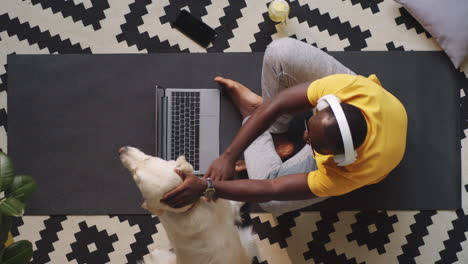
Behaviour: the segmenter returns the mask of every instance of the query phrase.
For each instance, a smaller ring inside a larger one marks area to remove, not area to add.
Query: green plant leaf
[[[13,180],[14,175],[14,171],[12,163],[9,157],[4,153],[0,151],[0,191],[3,191],[8,189],[11,184]]]
[[[2,263],[5,264],[24,264],[29,263],[32,257],[33,251],[31,242],[25,240],[21,240],[14,243],[5,249],[3,256]]]
[[[11,216],[0,214],[0,245],[4,245],[8,238],[8,232],[10,232],[11,227],[13,220]]]
[[[15,198],[11,197],[8,198],[0,202],[0,213],[2,213],[8,216],[22,216],[24,213],[24,206],[25,206],[22,202]]]
[[[34,180],[31,176],[25,175],[18,175],[14,177],[14,178],[9,189],[6,193],[7,198],[8,197],[13,197],[24,203],[25,202],[29,199],[36,187],[36,184]]]

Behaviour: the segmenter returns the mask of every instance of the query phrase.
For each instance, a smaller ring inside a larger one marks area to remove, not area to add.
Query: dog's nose
[[[122,147],[119,149],[119,154],[121,154],[127,151],[128,147],[126,146]]]

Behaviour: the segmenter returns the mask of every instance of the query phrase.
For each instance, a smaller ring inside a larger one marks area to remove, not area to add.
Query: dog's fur
[[[175,209],[161,203],[160,199],[169,191],[175,188],[182,183],[182,178],[175,172],[175,168],[186,174],[193,173],[193,167],[181,156],[175,161],[167,161],[147,155],[137,149],[129,147],[125,147],[120,150],[120,157],[122,162],[131,172],[134,180],[141,192],[144,199],[143,208],[158,216],[165,229],[174,251],[157,249],[145,260],[147,264],[168,263],[189,264],[232,264],[251,263],[253,251],[254,244],[251,235],[247,235],[250,229],[242,231],[243,242],[234,223],[239,216],[240,204],[219,199],[215,202],[210,202],[203,198],[199,199],[196,203],[179,209]]]

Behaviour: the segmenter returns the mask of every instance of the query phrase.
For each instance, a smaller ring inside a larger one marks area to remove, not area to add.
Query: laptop
[[[220,113],[220,91],[217,89],[195,89],[173,88],[163,88],[157,85],[156,100],[156,109],[157,113],[156,122],[156,155],[161,158],[168,160],[174,160],[181,155],[184,155],[188,162],[190,162],[194,168],[194,174],[201,175],[205,173],[209,166],[219,155],[219,135]]]

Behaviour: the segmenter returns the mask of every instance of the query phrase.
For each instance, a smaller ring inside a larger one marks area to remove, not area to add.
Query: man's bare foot
[[[294,150],[294,144],[287,138],[287,134],[285,133],[283,134],[272,134],[273,141],[275,146],[275,149],[277,153],[280,157],[281,159],[285,159],[289,157],[293,154]]]
[[[247,117],[251,114],[261,105],[263,101],[262,97],[259,96],[243,85],[235,81],[221,77],[216,77],[214,80],[224,86],[234,104],[240,112],[243,118]]]
[[[246,170],[246,165],[244,160],[238,160],[237,162],[236,160],[235,167],[235,171],[237,172],[241,172]]]

